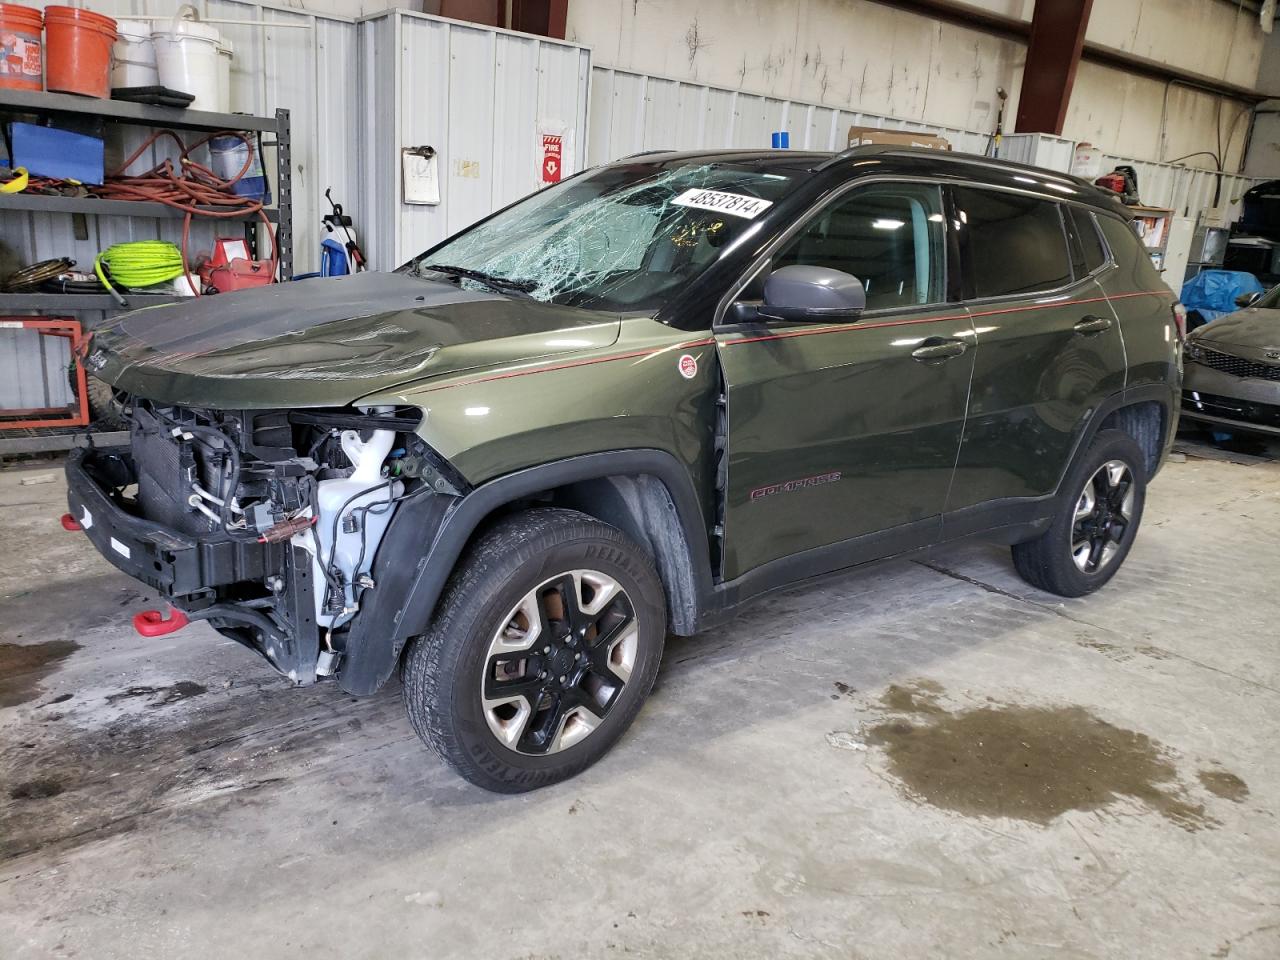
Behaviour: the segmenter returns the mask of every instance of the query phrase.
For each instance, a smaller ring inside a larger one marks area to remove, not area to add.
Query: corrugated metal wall
[[[591,52],[577,45],[396,10],[360,21],[364,209],[371,227],[365,245],[372,266],[389,270],[462,228],[536,189],[540,184],[541,158],[538,123],[562,124],[573,144],[566,143],[565,176],[584,167]],[[437,205],[404,204],[401,150],[427,146],[436,150],[441,203]]]
[[[643,150],[665,148],[768,147],[773,130],[789,130],[793,149],[841,150],[851,124],[944,135],[961,152],[984,153],[987,133],[899,119],[606,67],[593,67],[586,47],[400,11],[355,21],[243,0],[206,0],[198,6],[206,17],[268,22],[261,26],[222,24],[218,29],[236,45],[232,79],[232,110],[263,115],[283,106],[292,111],[295,270],[304,273],[317,267],[326,186],[352,215],[374,267],[386,270],[539,186],[538,123],[559,122],[573,139],[564,174]],[[0,221],[0,239],[21,262],[69,255],[84,265],[111,243],[135,239],[180,239],[181,222],[88,218],[87,238],[77,240],[70,215],[8,213]],[[0,329],[0,407],[54,406],[69,401],[64,341]],[[1107,164],[1130,163],[1138,169],[1143,200],[1193,216],[1213,205],[1216,175],[1201,169],[1107,157]],[[439,152],[440,206],[402,204],[401,147],[432,145]],[[1006,137],[1002,156],[1066,171],[1075,145],[1071,141],[1035,135]],[[92,8],[113,15],[173,16],[180,0],[93,0]],[[1253,180],[1224,174],[1219,204],[1238,217],[1239,198]],[[207,247],[215,229],[202,225],[192,246]],[[100,315],[85,312],[80,319],[90,324]],[[274,150],[266,158],[274,171]]]
[[[3,328],[4,321],[0,319],[0,408],[17,409],[34,409],[65,406],[73,402],[74,396],[69,384],[69,350],[67,338],[41,335],[33,330]]]
[[[279,106],[291,109],[292,135],[295,273],[318,269],[321,215],[328,210],[322,195],[328,185],[362,226],[354,146],[358,105],[356,101],[356,22],[235,0],[210,0],[197,6],[204,17],[281,23],[281,27],[218,24],[219,31],[234,44],[231,99],[233,111],[269,115]],[[87,269],[98,252],[114,243],[139,239],[181,240],[182,220],[138,220],[86,217],[87,238],[76,239],[72,215],[9,212],[0,217],[0,242],[22,263],[69,255]],[[66,404],[72,400],[65,373],[68,359],[64,340],[0,329],[0,370],[22,370],[22,377],[0,375],[0,407],[17,408]],[[177,0],[92,0],[92,9],[112,16],[135,15],[172,16],[181,4]],[[118,162],[150,132],[142,128],[118,128],[129,132],[113,153]],[[191,251],[207,250],[217,229],[201,223],[194,230]],[[84,310],[76,315],[87,325],[97,321],[103,314]],[[267,149],[267,162],[274,175],[275,151]],[[154,157],[135,166],[135,171],[150,165]]]
[[[1145,161],[1103,154],[1103,170],[1110,170],[1120,164],[1134,167],[1138,175],[1140,198],[1147,205],[1172,209],[1180,216],[1196,217],[1217,207],[1222,208],[1227,224],[1238,219],[1241,213],[1240,202],[1243,195],[1258,180],[1237,174],[1220,174],[1204,168]],[[1076,145],[1074,141],[1042,134],[1015,134],[1004,137],[1000,152],[1001,158],[1069,173]]]
[[[593,165],[645,150],[739,147],[769,147],[772,131],[788,130],[792,149],[840,150],[846,145],[848,128],[854,125],[916,131],[946,137],[956,151],[985,154],[989,135],[981,132],[840,109],[596,65],[592,72],[589,160]],[[1213,206],[1217,175],[1209,170],[1106,155],[1104,160],[1107,170],[1120,163],[1134,166],[1137,171],[1144,203],[1176,209],[1180,215],[1195,217]],[[1039,134],[1008,134],[1001,143],[1000,158],[1068,172],[1075,149],[1075,141]],[[1228,220],[1239,217],[1239,197],[1256,181],[1240,175],[1222,174],[1219,205],[1227,208]]]
[[[849,126],[870,126],[936,134],[949,140],[956,151],[982,154],[989,139],[985,133],[836,108],[599,66],[592,69],[591,113],[588,158],[593,165],[645,150],[768,147],[772,131],[789,130],[792,149],[837,150],[845,148]]]

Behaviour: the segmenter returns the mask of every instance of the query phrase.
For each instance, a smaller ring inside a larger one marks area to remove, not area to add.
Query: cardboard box
[[[850,126],[848,134],[848,148],[869,144],[874,144],[944,150],[952,150],[949,141],[941,137],[916,131],[890,129],[862,126]]]

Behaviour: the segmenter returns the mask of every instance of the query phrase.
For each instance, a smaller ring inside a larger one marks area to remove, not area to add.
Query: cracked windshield
[[[645,163],[590,172],[543,191],[413,261],[405,269],[431,279],[443,278],[474,289],[484,289],[547,302],[604,310],[637,311],[655,309],[675,291],[709,268],[728,244],[743,233],[792,187],[792,178],[736,164],[690,164],[661,168]]]

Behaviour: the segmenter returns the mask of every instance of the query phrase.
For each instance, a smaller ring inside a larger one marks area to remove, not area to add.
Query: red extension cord
[[[106,175],[104,185],[87,187],[93,195],[106,199],[158,202],[184,212],[181,252],[185,278],[198,296],[202,289],[192,279],[187,251],[192,216],[225,219],[257,213],[266,225],[272,242],[271,277],[275,277],[278,264],[278,251],[276,234],[260,202],[234,193],[232,188],[253,167],[254,145],[242,132],[221,131],[210,134],[187,146],[172,129],[157,131],[140,145],[115,173]],[[224,180],[207,167],[190,158],[190,154],[216,137],[236,137],[246,144],[247,154],[244,166],[234,177]],[[131,176],[124,173],[143,153],[164,137],[171,139],[179,149],[180,172],[176,171],[172,160],[166,159],[145,173]]]

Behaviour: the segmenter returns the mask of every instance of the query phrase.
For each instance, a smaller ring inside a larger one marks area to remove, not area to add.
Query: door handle
[[[922,345],[913,350],[911,354],[914,359],[921,361],[938,361],[945,360],[962,355],[967,348],[967,344],[963,341],[952,339],[946,339]]]
[[[1084,335],[1093,335],[1112,328],[1112,320],[1105,318],[1091,315],[1087,315],[1073,326],[1074,332]]]

